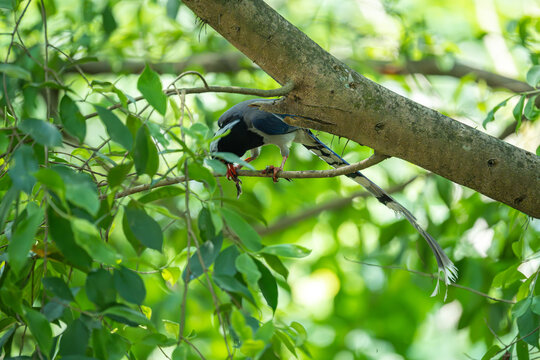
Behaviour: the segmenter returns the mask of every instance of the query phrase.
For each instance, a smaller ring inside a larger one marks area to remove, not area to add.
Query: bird
[[[291,115],[268,112],[260,109],[259,104],[270,103],[275,99],[251,99],[236,104],[223,113],[218,120],[218,129],[210,146],[210,153],[225,152],[232,153],[241,158],[249,149],[252,155],[244,160],[250,162],[256,159],[260,153],[260,148],[265,145],[272,144],[279,147],[282,158],[280,167],[269,166],[263,171],[271,175],[276,183],[278,175],[284,167],[289,154],[289,150],[293,142],[299,143],[332,167],[337,168],[350,164],[318,139],[316,135],[308,129],[289,125],[284,121],[286,117],[296,117]],[[344,175],[363,187],[381,203],[406,219],[426,241],[436,258],[439,274],[442,272],[446,287],[457,280],[457,269],[434,238],[421,227],[412,213],[359,171]],[[227,178],[235,180],[239,190],[239,180],[236,172],[241,166],[223,160],[227,167]],[[436,295],[439,291],[439,281],[431,296]]]

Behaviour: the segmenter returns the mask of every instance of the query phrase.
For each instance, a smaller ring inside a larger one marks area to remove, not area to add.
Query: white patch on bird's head
[[[210,145],[210,151],[213,152],[218,152],[218,145],[222,135],[226,133],[228,130],[232,129],[235,125],[241,121],[242,120],[238,119],[235,120],[228,123],[223,127],[219,129],[218,130],[214,135],[214,137],[220,137],[212,142]]]

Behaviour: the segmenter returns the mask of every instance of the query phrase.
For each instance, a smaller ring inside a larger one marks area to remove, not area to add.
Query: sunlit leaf
[[[157,110],[160,114],[165,115],[167,107],[167,96],[163,93],[160,79],[157,73],[152,70],[147,64],[145,68],[139,77],[137,84],[137,88],[148,102],[151,105]]]
[[[524,104],[526,97],[525,95],[522,95],[519,100],[517,104],[515,106],[513,110],[513,114],[514,118],[517,122],[515,131],[518,132],[519,129],[521,125],[521,123],[523,112]]]
[[[526,77],[527,83],[533,87],[536,87],[540,81],[540,65],[533,65],[528,71],[526,75]]]
[[[296,258],[302,258],[308,256],[311,252],[311,250],[298,245],[292,244],[279,244],[275,245],[266,246],[260,251],[265,253],[278,256]]]
[[[50,352],[53,342],[52,334],[52,330],[48,320],[46,319],[44,315],[35,310],[25,306],[24,312],[24,316],[31,333],[35,338],[43,354],[47,354]]]
[[[222,208],[221,212],[228,226],[236,233],[243,243],[249,250],[253,251],[257,251],[262,248],[261,239],[257,232],[240,216],[235,212],[226,208]]]

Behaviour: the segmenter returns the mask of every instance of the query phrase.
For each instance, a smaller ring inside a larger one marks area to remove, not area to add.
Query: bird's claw
[[[267,175],[272,174],[272,178],[274,182],[278,182],[278,173],[283,170],[282,169],[281,167],[274,167],[273,165],[269,165],[261,172],[265,175]],[[285,179],[289,181],[291,180],[289,179]]]
[[[227,171],[226,176],[227,180],[231,180],[235,182],[237,193],[237,198],[239,198],[242,192],[242,188],[241,186],[242,182],[238,177],[237,170],[238,168],[232,164],[228,163],[227,166]]]

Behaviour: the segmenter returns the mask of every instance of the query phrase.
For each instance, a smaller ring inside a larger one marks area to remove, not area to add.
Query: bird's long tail
[[[425,231],[418,223],[415,217],[405,208],[378,186],[358,171],[350,174],[345,175],[362,186],[382,203],[392,210],[404,216],[408,221],[421,235],[425,239],[432,250],[438,264],[439,272],[443,272],[445,284],[448,285],[456,280],[457,276],[457,269],[455,266],[432,236]],[[310,130],[302,129],[299,133],[295,141],[300,143],[328,164],[335,168],[350,165],[346,161],[328,147],[315,136]],[[439,287],[439,283],[437,280],[437,285],[432,295],[433,296],[438,293]]]

